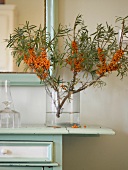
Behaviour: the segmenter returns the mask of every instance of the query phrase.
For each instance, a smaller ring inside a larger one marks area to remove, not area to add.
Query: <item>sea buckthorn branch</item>
[[[77,73],[81,71],[82,70],[82,66],[81,65],[83,60],[80,56],[78,52],[78,45],[76,41],[75,42],[75,38],[71,43],[71,58],[69,55],[67,59],[66,57],[66,63],[70,65],[71,67],[72,72],[73,70],[73,77],[71,82],[70,85],[69,89],[72,91],[74,90],[74,87],[76,83],[76,79]],[[74,25],[74,31],[75,33],[75,28],[76,28]],[[75,37],[75,34],[74,35]]]
[[[112,51],[111,46],[112,48],[115,44],[115,48],[117,44],[115,43],[117,40],[116,36],[117,34],[112,26],[109,26],[107,22],[106,24],[106,28],[104,32],[104,37],[102,41],[101,46],[102,49],[106,48],[106,45],[108,49],[107,50],[111,49]]]
[[[69,91],[68,90],[67,95],[66,94],[60,103],[60,93],[58,91],[57,96],[59,104],[58,102],[58,104],[56,116],[59,118],[61,113],[61,110],[63,106],[67,99],[70,99],[71,94],[73,94],[73,91]]]
[[[82,54],[79,53],[78,49],[78,45],[76,41],[74,41],[76,40],[72,41],[71,46],[71,53],[66,59],[66,63],[70,65],[71,66],[71,70],[75,73],[75,72],[79,72],[83,69],[82,65],[84,58],[83,60]]]
[[[99,80],[99,84],[101,80],[100,80],[104,75],[105,74],[100,74],[102,75],[99,75],[96,79],[89,82],[85,82],[84,85],[83,83],[81,87],[73,91],[73,93],[77,93],[82,91],[89,87],[90,87],[96,83],[98,83]]]
[[[42,80],[46,79],[47,78],[49,74],[50,62],[47,58],[47,56],[46,49],[42,48],[40,56],[36,56],[34,49],[35,48],[31,48],[30,50],[29,48],[29,56],[28,58],[25,54],[24,58],[24,62],[32,69],[33,69],[34,72],[36,72],[38,77]]]
[[[92,43],[94,43],[96,48],[98,49],[99,48],[103,50],[103,52],[101,53],[109,53],[107,52],[111,53],[111,51],[115,50],[115,51],[119,49],[119,46],[117,41],[117,37],[116,37],[118,34],[114,29],[113,27],[108,25],[108,23],[106,23],[106,27],[101,24],[97,25],[96,31],[97,29],[97,31],[92,34],[91,35],[93,39],[92,38]],[[106,54],[104,58],[108,57],[106,56]],[[107,55],[110,56],[110,55],[111,54]],[[103,55],[105,54],[101,54]]]
[[[56,32],[54,37],[51,40],[51,37],[49,33],[46,33],[46,28],[42,28],[41,25],[37,30],[37,26],[33,25],[29,25],[29,22],[25,22],[27,23],[21,27],[19,27],[13,31],[15,32],[11,34],[9,38],[9,39],[4,40],[9,44],[7,44],[7,48],[11,48],[12,50],[13,57],[16,59],[16,63],[19,67],[24,58],[25,54],[26,55],[28,59],[30,55],[29,50],[33,48],[36,55],[37,56],[39,56],[41,52],[41,48],[45,48],[48,51],[52,50],[52,47],[55,41],[58,37],[62,37],[67,35],[67,33],[71,30],[60,25],[58,28],[57,32]]]
[[[75,83],[76,85],[76,80],[77,72],[73,72],[73,78],[71,82],[70,87],[69,86],[70,91],[73,91],[74,89]]]
[[[76,37],[75,32],[77,26],[82,25],[83,25],[82,15],[79,14],[76,18],[74,23],[73,32],[73,39],[75,40]]]
[[[77,73],[83,71],[81,70],[86,70],[86,68],[80,68],[78,71],[77,67],[78,63],[77,64],[79,53],[79,51],[78,46],[76,42],[76,36],[74,42],[73,40],[71,47],[72,47],[71,57],[70,54],[66,60],[67,64],[69,64],[71,67],[71,71],[73,71],[73,76],[74,76],[70,84],[70,87],[73,87],[68,89],[71,89],[72,91],[72,93],[76,93],[86,89],[87,88],[99,82],[99,83],[103,82],[100,80],[108,71],[108,73],[114,71],[118,69],[119,65],[118,63],[120,59],[123,55],[123,51],[121,50],[117,50],[113,56],[110,62],[111,63],[107,63],[106,58],[106,56],[104,56],[104,52],[103,49],[99,48],[98,49],[98,55],[100,63],[99,66],[99,76],[95,79],[89,82],[84,83],[83,82],[81,87],[75,90],[74,91],[74,87],[76,80]],[[107,35],[109,35],[107,40],[105,39],[99,41],[101,42],[97,44],[100,44],[105,48],[106,45],[111,43],[110,42],[110,41],[114,41],[112,45],[116,47],[115,50],[117,47],[117,44],[115,42],[115,31],[114,33],[113,29],[107,28],[112,32]],[[66,100],[70,97],[70,93],[68,93],[62,101],[60,108],[61,108]],[[110,50],[113,48],[109,47],[108,50]],[[72,55],[74,55],[74,59],[72,56]],[[112,39],[111,36],[111,35],[113,35]],[[82,60],[84,61],[84,57]],[[66,91],[67,89],[67,88],[65,89]],[[82,61],[81,63],[83,64]]]
[[[59,25],[58,29],[55,33],[55,36],[51,39],[50,33],[46,33],[46,28],[42,29],[43,28],[36,29],[36,26],[31,26],[27,23],[26,25],[21,28],[16,29],[14,34],[10,35],[10,39],[7,41],[8,43],[7,47],[12,48],[12,51],[18,65],[19,66],[22,61],[31,69],[32,69],[44,84],[47,92],[52,98],[51,91],[51,87],[57,94],[57,101],[53,99],[57,111],[56,116],[59,118],[64,104],[67,100],[71,101],[70,100],[72,94],[80,92],[91,86],[97,86],[99,87],[103,85],[102,77],[109,74],[114,71],[117,71],[118,75],[122,76],[126,74],[128,70],[128,45],[123,45],[123,38],[128,32],[128,27],[126,24],[126,20],[128,17],[122,18],[118,18],[117,21],[121,21],[122,31],[120,40],[120,44],[116,37],[118,33],[115,31],[113,27],[108,25],[104,26],[102,24],[98,25],[95,32],[90,35],[86,25],[85,26],[81,15],[77,15],[73,28],[73,29],[65,27]],[[59,71],[65,67],[70,72],[72,76],[69,81],[65,81]],[[60,45],[57,44],[61,42],[63,48],[59,49]],[[50,70],[52,66],[53,73],[51,75]],[[62,44],[60,38],[64,40]],[[63,91],[63,97],[60,95]]]
[[[101,63],[102,64],[98,65],[99,68],[96,73],[100,75],[103,74],[107,73],[108,72],[116,71],[117,70],[119,66],[118,62],[119,62],[124,53],[122,49],[120,51],[120,49],[116,51],[112,58],[112,59],[109,64],[106,64],[106,60],[103,53],[102,54],[103,50],[100,48],[98,48],[98,53],[99,59]]]

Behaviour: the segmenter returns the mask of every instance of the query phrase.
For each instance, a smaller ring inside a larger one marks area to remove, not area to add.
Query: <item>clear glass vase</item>
[[[57,92],[53,90],[51,90],[50,93],[46,93],[46,126],[53,126],[70,127],[74,125],[75,123],[78,127],[80,124],[80,94],[79,92],[74,94],[73,95],[71,91],[71,93],[64,103],[60,111],[59,116],[57,110],[59,109],[58,106],[59,108],[58,102],[62,102],[67,94],[67,92],[61,92],[59,98],[60,96],[60,101],[58,101],[57,96]]]
[[[14,107],[11,94],[10,85],[10,81],[6,80],[4,81],[0,81],[0,108],[1,106],[0,115],[0,128],[19,128],[20,126],[20,113],[14,110]]]

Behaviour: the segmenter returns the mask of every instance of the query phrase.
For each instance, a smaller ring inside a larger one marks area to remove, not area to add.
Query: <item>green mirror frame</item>
[[[7,72],[1,72],[0,75],[0,80],[10,80],[10,84],[13,86],[41,86],[44,84],[41,84],[39,79],[37,78],[36,74],[32,73],[26,73],[10,72],[11,73]],[[45,14],[43,15],[46,15],[46,23],[47,31],[51,33],[52,37],[53,35],[53,27],[55,30],[58,23],[58,0],[46,0],[45,10]]]

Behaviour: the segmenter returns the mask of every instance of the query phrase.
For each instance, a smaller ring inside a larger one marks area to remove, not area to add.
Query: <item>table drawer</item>
[[[17,142],[11,141],[12,142],[1,141],[0,144],[0,162],[53,162],[53,142],[37,142],[15,141]]]

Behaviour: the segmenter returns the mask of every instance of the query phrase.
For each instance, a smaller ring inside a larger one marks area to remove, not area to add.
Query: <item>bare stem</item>
[[[122,25],[121,35],[119,45],[120,51],[122,47],[123,38],[124,30],[124,26],[125,20],[123,20]]]

